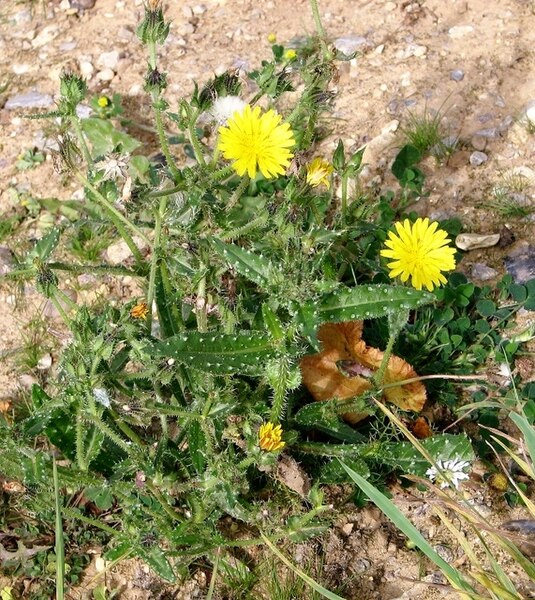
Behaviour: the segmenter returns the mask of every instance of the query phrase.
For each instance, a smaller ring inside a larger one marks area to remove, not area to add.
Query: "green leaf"
[[[391,168],[393,175],[400,181],[406,181],[407,170],[421,160],[421,153],[416,147],[410,144],[407,144],[400,150],[393,163]]]
[[[111,121],[92,117],[82,120],[82,128],[92,145],[94,156],[103,156],[114,151],[118,151],[124,153],[131,153],[142,144],[132,137],[125,133],[115,129]]]
[[[241,275],[260,286],[265,287],[269,285],[275,275],[275,270],[271,262],[267,259],[250,251],[233,244],[227,244],[215,238],[211,238],[211,243],[216,252]]]
[[[56,228],[53,228],[37,242],[35,246],[30,253],[30,258],[38,257],[42,261],[46,261],[58,245],[60,234],[60,229]]]
[[[410,441],[388,443],[381,445],[379,453],[379,460],[406,473],[420,476],[424,476],[431,465]],[[471,462],[474,460],[474,453],[468,438],[464,435],[440,434],[420,441],[421,444],[436,462],[454,459]]]
[[[246,332],[233,334],[203,333],[188,331],[155,344],[149,349],[154,355],[169,358],[173,358],[195,369],[212,373],[223,374],[244,373],[253,374],[263,374],[266,362],[277,357],[277,353],[272,337],[259,332]]]
[[[364,441],[364,436],[342,421],[340,414],[340,408],[341,402],[337,400],[324,401],[311,403],[301,408],[296,414],[294,418],[298,424],[304,427],[319,430],[345,442],[356,443]],[[371,415],[374,411],[366,401],[361,402],[357,398],[358,406],[353,410],[356,412],[367,412]],[[345,412],[351,412],[347,408]],[[343,407],[347,406],[346,402]]]
[[[199,475],[203,474],[206,468],[206,437],[198,420],[194,420],[188,425],[187,429],[188,449],[193,466]]]
[[[387,316],[393,312],[410,310],[431,302],[435,300],[435,296],[426,292],[403,287],[381,284],[359,286],[352,288],[342,288],[319,299],[306,303],[298,308],[298,320],[304,335],[310,339],[314,340],[317,326],[325,322],[338,322],[350,320],[357,320],[372,319]]]
[[[334,459],[322,466],[318,475],[318,480],[325,484],[337,484],[349,482],[347,471],[342,466],[339,460]],[[370,476],[370,471],[367,464],[363,460],[346,458],[345,461],[346,465],[347,465],[367,480]]]
[[[158,546],[153,546],[149,549],[143,549],[138,552],[139,556],[144,559],[151,568],[161,577],[167,581],[173,583],[176,581],[176,577],[172,567],[171,566],[162,549]]]

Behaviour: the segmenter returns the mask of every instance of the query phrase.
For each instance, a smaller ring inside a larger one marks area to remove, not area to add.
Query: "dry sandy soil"
[[[520,202],[533,207],[535,184],[535,138],[525,125],[523,116],[535,100],[534,58],[535,38],[535,3],[529,0],[319,0],[326,30],[341,50],[359,50],[358,58],[340,65],[336,104],[330,119],[333,134],[324,143],[329,152],[339,136],[351,150],[368,143],[363,185],[380,188],[394,185],[387,170],[402,140],[400,132],[410,115],[436,110],[443,112],[444,135],[459,138],[457,148],[448,161],[424,163],[429,197],[420,200],[414,209],[435,218],[458,216],[469,233],[502,233],[501,247],[468,252],[461,268],[470,275],[495,281],[504,270],[504,257],[528,251],[535,229],[532,217],[508,219],[489,207],[494,187],[517,177],[521,178]],[[8,216],[24,196],[72,198],[79,186],[56,175],[49,154],[45,163],[30,171],[19,171],[14,164],[25,149],[49,145],[44,122],[24,120],[26,110],[16,108],[17,96],[34,90],[43,108],[52,107],[62,69],[78,69],[87,77],[91,93],[122,94],[127,115],[148,125],[150,112],[142,82],[147,63],[134,31],[142,12],[142,0],[33,0],[0,0],[0,209]],[[271,54],[266,35],[274,31],[280,43],[291,46],[315,30],[307,0],[207,0],[197,3],[168,0],[166,13],[172,21],[171,34],[161,53],[161,67],[170,74],[166,97],[174,109],[180,96],[191,93],[194,79],[201,82],[232,67],[252,69]],[[445,593],[440,586],[414,585],[421,571],[418,556],[405,550],[391,527],[372,510],[347,515],[325,543],[327,578],[334,582],[350,576],[354,582],[346,592],[348,598],[441,598]],[[44,311],[44,303],[29,289],[27,310],[15,313],[13,291],[4,285],[0,291],[0,336],[4,363],[0,368],[0,397],[13,397],[20,386],[28,386],[33,380],[14,369],[13,354],[21,345],[24,320]],[[184,598],[204,596],[202,582],[181,590],[163,592],[138,564],[119,568],[116,581],[128,589],[120,598]],[[37,217],[25,224],[27,237],[40,237],[43,222]],[[114,285],[113,292],[131,291],[129,281]],[[494,507],[492,519],[499,523],[504,507]],[[447,539],[441,539],[442,531],[435,540],[449,551]],[[3,251],[1,268],[8,268],[9,256]],[[105,285],[95,292],[107,295],[110,289]],[[422,507],[422,526],[430,530]],[[408,503],[404,494],[398,494],[399,504]],[[75,597],[85,597],[81,589]]]

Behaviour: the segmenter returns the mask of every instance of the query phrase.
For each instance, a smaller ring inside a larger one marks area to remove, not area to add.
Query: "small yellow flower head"
[[[270,452],[274,452],[281,449],[285,446],[285,442],[281,441],[282,433],[281,425],[274,426],[273,422],[267,422],[260,427],[259,432],[259,445],[261,449]]]
[[[105,108],[109,106],[110,104],[110,100],[108,97],[104,96],[100,96],[97,101],[97,103],[101,108]]]
[[[334,169],[332,165],[321,157],[317,157],[310,162],[307,166],[306,182],[312,187],[316,187],[324,183],[328,189],[330,186],[329,176],[330,176]]]
[[[134,306],[130,311],[130,316],[135,319],[145,320],[147,316],[149,311],[147,303],[143,301]]]
[[[270,44],[274,44],[277,40],[277,37],[275,33],[271,32],[270,32],[267,37],[267,39]]]
[[[290,61],[294,60],[297,56],[297,52],[293,49],[289,49],[285,52],[285,56],[286,60]]]
[[[423,287],[430,291],[447,282],[442,272],[454,270],[455,266],[455,249],[448,245],[451,241],[444,230],[437,229],[438,223],[430,223],[428,218],[418,218],[413,225],[407,220],[395,223],[396,233],[391,230],[385,243],[386,249],[381,250],[380,255],[394,260],[386,264],[390,270],[389,277],[394,278],[400,276],[402,282],[406,282],[410,277],[412,286],[420,291]]]
[[[295,139],[288,123],[281,123],[282,117],[272,110],[262,113],[260,107],[252,108],[247,104],[242,111],[235,113],[228,121],[227,126],[219,127],[219,142],[218,147],[226,159],[234,161],[233,166],[238,175],[242,176],[246,173],[252,178],[256,177],[258,168],[266,179],[273,178],[284,174],[293,156],[290,150],[295,144]]]

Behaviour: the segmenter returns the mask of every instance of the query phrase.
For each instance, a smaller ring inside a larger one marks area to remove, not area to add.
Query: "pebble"
[[[519,284],[525,283],[529,280],[535,278],[535,247],[524,241],[525,242],[519,242],[511,252],[505,257],[504,262],[507,272],[512,275],[514,281]]]
[[[76,108],[76,112],[77,116],[81,119],[86,119],[90,117],[93,113],[93,110],[89,106],[81,104],[78,104]]]
[[[52,365],[52,357],[49,353],[44,355],[39,359],[39,360],[36,366],[38,370],[49,370]]]
[[[478,151],[484,151],[487,145],[487,140],[484,136],[474,135],[471,140],[471,144],[474,149]]]
[[[524,112],[526,120],[527,119],[534,127],[535,125],[535,99],[528,102],[528,103]]]
[[[488,156],[486,153],[479,151],[475,151],[470,155],[470,159],[469,160],[471,165],[474,166],[480,166],[486,162],[488,161]]]
[[[455,244],[457,248],[465,251],[495,246],[500,241],[500,234],[485,234],[466,233],[460,234],[455,238]]]
[[[96,0],[71,0],[71,6],[74,8],[81,10],[85,10],[93,8],[95,4]]]
[[[205,4],[204,4],[193,5],[192,10],[193,14],[197,15],[201,15],[205,13],[207,10],[207,8]]]
[[[364,46],[368,45],[368,41],[365,37],[359,36],[348,36],[335,39],[334,44],[335,48],[340,52],[346,55],[351,55],[355,53],[358,49]]]
[[[118,265],[123,263],[132,256],[130,249],[124,240],[121,240],[107,247],[106,254],[107,258],[112,265]],[[142,250],[147,247],[144,241],[134,235],[134,243]]]
[[[29,64],[24,63],[22,64],[18,64],[16,63],[11,66],[13,72],[17,75],[21,75],[26,73],[30,71],[31,68]]]
[[[59,50],[62,52],[69,52],[73,50],[77,47],[77,42],[73,40],[69,41],[62,42],[59,46]]]
[[[487,139],[496,139],[499,137],[500,133],[498,129],[499,128],[485,128],[474,132],[474,135],[486,138]]]
[[[19,24],[31,22],[32,18],[31,11],[29,10],[20,10],[22,11],[18,11],[13,17],[13,21],[14,20],[16,24]]]
[[[116,71],[118,63],[120,58],[120,53],[115,50],[114,51],[106,52],[102,53],[97,60],[97,64],[101,69],[105,70],[107,69],[111,70]]]
[[[470,25],[461,25],[455,26],[450,28],[448,32],[449,36],[453,39],[459,39],[474,31],[474,27]]]
[[[450,72],[450,79],[454,81],[459,82],[463,80],[465,75],[464,71],[459,69],[457,69]]]
[[[36,108],[46,108],[53,105],[53,99],[51,95],[41,93],[36,90],[32,90],[32,91],[10,97],[5,104],[4,108],[8,110]]]
[[[474,263],[471,268],[471,274],[472,278],[481,281],[487,281],[492,279],[498,276],[498,271],[494,269],[483,263]]]
[[[60,316],[60,315],[55,305],[49,300],[47,300],[44,306],[42,315],[47,318],[56,318]],[[77,303],[77,294],[75,290],[69,289],[65,289],[64,292],[71,300],[72,302]],[[59,302],[64,311],[70,311],[70,306],[66,303],[59,297]]]
[[[13,254],[9,248],[5,246],[0,246],[0,275],[4,275],[8,273],[11,269],[14,263],[14,259]]]
[[[49,44],[53,40],[56,38],[59,32],[59,28],[58,25],[54,24],[45,27],[31,42],[32,47],[39,48]]]
[[[115,76],[115,72],[111,69],[107,68],[102,70],[97,73],[96,78],[102,81],[111,81]]]
[[[88,61],[80,61],[79,64],[80,71],[81,75],[85,78],[91,78],[94,72],[94,67],[92,63]]]

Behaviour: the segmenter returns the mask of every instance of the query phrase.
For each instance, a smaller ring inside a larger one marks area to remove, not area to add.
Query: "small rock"
[[[4,275],[8,273],[11,269],[14,264],[14,259],[13,254],[9,248],[5,246],[0,246],[0,275]]]
[[[334,41],[334,45],[337,50],[342,53],[348,56],[353,54],[360,48],[368,44],[367,38],[360,36],[350,36],[338,38]]]
[[[96,0],[71,0],[71,6],[74,8],[81,10],[87,10],[93,8],[95,4]]]
[[[93,110],[89,106],[81,104],[80,104],[76,106],[76,113],[78,117],[82,119],[86,119],[88,118],[93,114]]]
[[[453,39],[459,39],[474,31],[474,27],[470,25],[461,25],[455,26],[450,28],[448,32],[449,36]]]
[[[20,64],[14,63],[11,68],[13,72],[17,75],[21,75],[27,73],[30,69],[31,68],[29,64]]]
[[[27,373],[19,376],[18,381],[20,385],[24,388],[29,389],[34,385],[40,384],[39,383],[38,379],[34,376]]]
[[[114,51],[106,52],[102,53],[97,60],[97,65],[103,70],[108,69],[116,71],[118,63],[120,58],[120,53],[115,50]]]
[[[53,98],[48,94],[42,94],[36,90],[32,90],[23,94],[19,94],[8,99],[4,107],[7,110],[36,108],[46,108],[53,105]]]
[[[475,151],[470,155],[470,159],[469,160],[471,165],[474,166],[479,166],[488,161],[488,156],[486,153],[479,151]]]
[[[487,139],[482,136],[476,135],[472,137],[471,142],[472,147],[476,150],[481,151],[485,150],[485,149],[487,145]]]
[[[114,70],[106,68],[98,72],[96,76],[97,79],[103,81],[111,81],[115,76]]]
[[[535,247],[530,245],[528,242],[524,241],[518,243],[514,249],[505,257],[504,261],[507,272],[511,274],[515,282],[521,284],[525,283],[529,280],[535,278]]]
[[[455,239],[455,244],[457,248],[466,251],[483,248],[486,248],[494,246],[500,241],[500,234],[482,234],[466,233],[464,234],[459,234]]]
[[[50,44],[50,42],[56,38],[59,32],[59,28],[56,24],[45,26],[45,28],[31,41],[32,48],[39,48],[44,46]]]
[[[484,128],[486,129],[482,129],[475,132],[474,135],[486,138],[487,139],[496,139],[499,137],[500,133],[498,129],[496,128]]]
[[[61,0],[60,4],[59,5],[59,9],[63,11],[66,11],[71,9],[70,1],[68,0]]]
[[[457,69],[450,72],[450,79],[459,82],[463,80],[465,75],[464,71],[459,69]]]
[[[48,353],[41,357],[38,362],[36,366],[38,370],[49,370],[52,365],[52,356]]]
[[[535,126],[535,100],[531,100],[527,105],[525,111],[524,110],[525,117],[531,124]]]
[[[494,269],[483,263],[474,263],[471,268],[471,274],[472,278],[478,280],[483,281],[487,281],[492,279],[498,276],[498,272]]]
[[[197,15],[201,15],[205,13],[207,10],[207,9],[206,5],[203,4],[193,5],[192,10],[193,14]]]
[[[91,78],[94,72],[94,67],[92,63],[88,61],[80,61],[79,64],[80,71],[81,75],[85,78]]]
[[[69,41],[62,42],[59,46],[59,50],[62,52],[69,52],[73,50],[77,47],[77,42],[73,40]]]
[[[13,19],[17,25],[19,24],[31,22],[32,18],[31,11],[29,10],[21,10],[16,13],[13,17]]]
[[[437,544],[434,548],[438,555],[444,560],[449,563],[453,562],[454,557],[454,553],[453,552],[449,547],[442,544]]]
[[[128,246],[124,240],[121,240],[109,246],[106,251],[106,255],[109,262],[113,265],[118,265],[123,263],[132,256],[131,252]],[[143,249],[147,247],[144,241],[135,236],[134,241],[138,248]]]
[[[341,529],[343,534],[347,536],[348,536],[352,533],[354,526],[354,524],[352,523],[345,523],[347,524],[343,525]]]
[[[43,316],[49,318],[56,318],[60,316],[60,314],[57,309],[55,305],[48,299],[44,306],[43,311]],[[77,303],[77,294],[75,290],[67,289],[62,291],[70,298],[72,302]],[[70,310],[70,306],[65,302],[61,299],[58,300],[63,309],[67,312]]]

